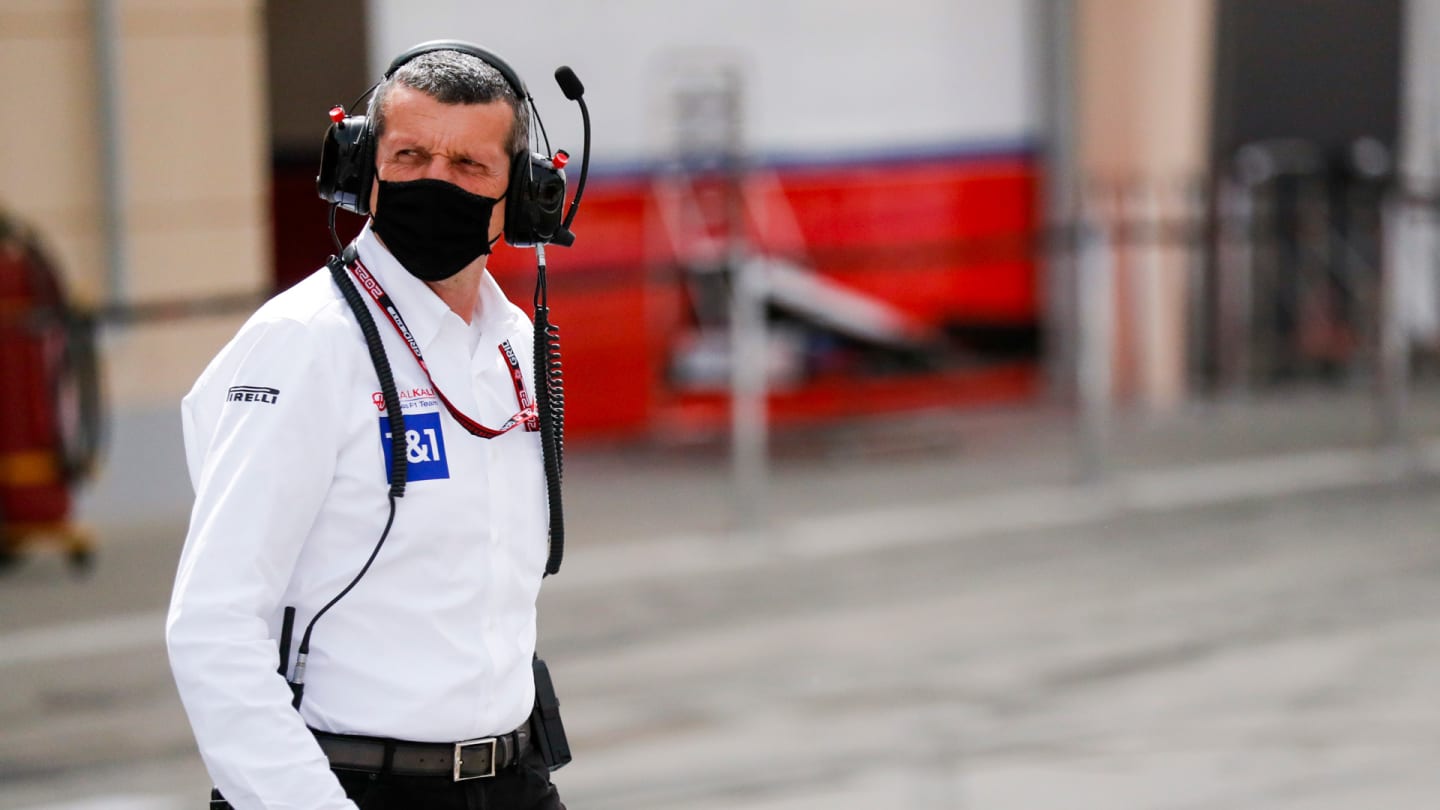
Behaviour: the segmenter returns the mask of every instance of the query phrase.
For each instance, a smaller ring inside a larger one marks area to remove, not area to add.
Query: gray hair
[[[374,93],[371,106],[377,139],[385,130],[385,103],[391,89],[398,84],[417,90],[444,104],[484,104],[503,99],[510,107],[514,118],[506,145],[507,154],[512,155],[526,151],[529,137],[529,118],[525,103],[496,68],[474,55],[452,50],[444,50],[424,53],[406,62],[389,77],[379,83]]]

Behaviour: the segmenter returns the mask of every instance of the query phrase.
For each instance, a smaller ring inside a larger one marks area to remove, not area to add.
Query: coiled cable
[[[562,496],[564,417],[564,391],[559,329],[549,322],[548,293],[546,282],[546,267],[542,248],[536,251],[539,257],[535,297],[534,344],[534,373],[536,392],[536,407],[539,421],[549,514],[549,537],[550,551],[546,566],[546,576],[558,573],[563,557],[565,535]]]

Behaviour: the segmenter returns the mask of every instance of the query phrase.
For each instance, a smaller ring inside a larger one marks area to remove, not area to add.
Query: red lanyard
[[[357,258],[349,269],[387,317],[406,344],[439,398],[456,422],[473,435],[488,439],[502,435],[523,424],[528,432],[539,431],[537,410],[524,389],[523,374],[518,360],[508,340],[501,342],[499,349],[509,368],[520,410],[497,429],[489,428],[463,414],[445,396],[433,379],[417,343],[393,302],[378,281]]]

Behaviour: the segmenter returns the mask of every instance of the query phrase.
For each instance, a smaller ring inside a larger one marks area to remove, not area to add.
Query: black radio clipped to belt
[[[535,703],[529,722],[534,743],[548,769],[554,772],[571,761],[572,756],[559,711],[559,702],[546,662],[536,656],[533,660],[535,688]]]

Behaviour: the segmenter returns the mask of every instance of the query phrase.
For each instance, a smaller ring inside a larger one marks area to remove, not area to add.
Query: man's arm
[[[167,624],[167,643],[174,677],[204,761],[221,792],[236,809],[354,810],[291,701],[291,691],[277,671],[278,645],[270,636],[269,619],[277,613],[301,548],[333,479],[338,451],[338,393],[322,340],[295,321],[249,323],[206,372],[182,406],[186,445],[196,497],[172,597]]]

